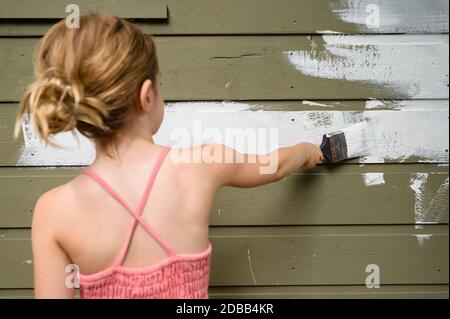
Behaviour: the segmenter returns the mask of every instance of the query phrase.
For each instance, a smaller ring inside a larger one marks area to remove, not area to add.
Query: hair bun
[[[45,77],[35,82],[30,88],[29,109],[32,114],[37,131],[42,137],[46,138],[51,134],[72,130],[76,128],[77,120],[76,114],[80,97],[76,92],[71,85],[67,84],[60,78],[52,76],[50,77]]]
[[[109,114],[103,102],[96,98],[85,96],[83,86],[75,83],[70,83],[61,76],[54,73],[47,72],[29,87],[20,108],[27,109],[32,116],[35,128],[42,139],[51,144],[57,146],[49,138],[50,135],[62,132],[71,131],[80,126],[83,128],[91,127],[91,130],[80,130],[81,133],[90,137],[90,131],[95,130],[97,135],[100,131],[104,133],[110,132],[104,123],[104,118]],[[18,136],[17,127],[14,135]]]

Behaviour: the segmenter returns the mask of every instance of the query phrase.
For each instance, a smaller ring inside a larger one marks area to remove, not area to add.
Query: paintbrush
[[[372,125],[366,120],[341,130],[323,135],[323,140],[320,147],[324,156],[323,162],[328,164],[335,163],[349,159],[371,155],[376,150],[376,144]]]

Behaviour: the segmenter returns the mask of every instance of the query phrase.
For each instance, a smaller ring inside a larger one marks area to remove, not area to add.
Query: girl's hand
[[[302,168],[306,169],[310,169],[314,168],[317,164],[321,163],[324,159],[324,157],[320,147],[310,143],[305,142],[303,143],[299,143],[302,148],[306,156],[305,158],[305,162],[302,167]]]

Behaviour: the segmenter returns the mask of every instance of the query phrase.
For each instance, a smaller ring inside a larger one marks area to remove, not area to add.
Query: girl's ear
[[[148,80],[145,80],[141,87],[139,96],[140,104],[140,110],[144,112],[149,112],[151,108],[151,97],[152,91],[151,93],[152,86],[152,82],[150,79],[146,79]]]

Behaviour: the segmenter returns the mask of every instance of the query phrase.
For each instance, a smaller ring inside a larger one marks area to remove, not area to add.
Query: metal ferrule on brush
[[[324,163],[333,163],[338,162],[344,160],[348,158],[347,145],[345,134],[342,132],[337,132],[333,133],[324,135],[321,147],[324,157]]]

